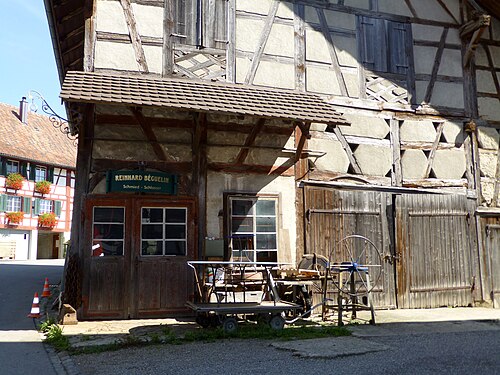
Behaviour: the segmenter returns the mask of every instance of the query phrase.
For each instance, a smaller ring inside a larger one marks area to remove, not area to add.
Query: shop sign
[[[108,171],[107,176],[107,192],[130,192],[153,193],[158,193],[175,195],[177,192],[177,175],[175,175],[159,172],[152,172],[136,170],[129,171]]]

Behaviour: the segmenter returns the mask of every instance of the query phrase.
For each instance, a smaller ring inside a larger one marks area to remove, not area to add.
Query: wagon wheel
[[[238,328],[238,324],[236,318],[232,317],[227,317],[223,320],[222,324],[223,330],[227,333],[234,333],[236,332]]]
[[[298,269],[305,269],[319,271],[321,276],[317,279],[312,280],[312,285],[308,289],[307,296],[303,294],[302,295],[304,299],[303,304],[305,311],[310,310],[312,303],[312,299],[314,294],[323,295],[323,284],[322,277],[325,276],[329,262],[327,257],[314,253],[312,254],[304,254],[301,260],[298,265]]]
[[[271,329],[276,330],[282,330],[284,327],[286,321],[285,320],[280,314],[275,314],[277,315],[273,315],[269,322]]]
[[[376,245],[369,239],[360,235],[351,235],[345,237],[337,243],[336,249],[337,251],[336,258],[343,257],[348,257],[348,261],[335,262],[333,258],[334,248],[330,254],[330,266],[327,270],[332,273],[337,273],[338,277],[333,279],[333,283],[338,290],[343,294],[353,297],[357,297],[361,295],[366,295],[371,292],[378,283],[382,275],[383,269],[382,257]]]

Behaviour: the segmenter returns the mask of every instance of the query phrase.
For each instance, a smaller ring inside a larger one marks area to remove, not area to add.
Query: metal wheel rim
[[[383,263],[381,254],[376,245],[371,240],[364,236],[360,235],[349,235],[337,242],[337,248],[345,246],[346,242],[355,239],[357,239],[365,242],[365,245],[359,256],[355,258],[352,249],[346,247],[348,254],[350,257],[350,262],[332,263],[333,248],[329,255],[329,266],[327,270],[331,272],[332,265],[348,268],[352,269],[348,271],[339,272],[339,277],[343,278],[343,274],[349,272],[349,280],[351,275],[354,274],[354,279],[358,278],[363,282],[356,288],[346,288],[346,284],[350,286],[350,280],[341,285],[340,280],[332,280],[338,291],[344,294],[354,297],[370,293],[378,283],[383,273]],[[367,248],[369,247],[377,260],[376,264],[358,264],[363,253],[367,253]],[[370,277],[370,287],[367,286],[366,279],[362,279],[365,266],[370,275],[376,274],[374,278]],[[361,291],[361,286],[365,286],[365,290]]]
[[[223,328],[226,333],[233,333],[237,331],[237,322],[235,318],[229,317],[231,318],[226,318],[223,323]]]

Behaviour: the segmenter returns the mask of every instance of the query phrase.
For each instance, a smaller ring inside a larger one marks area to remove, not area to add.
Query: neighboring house
[[[69,241],[74,190],[76,155],[76,144],[52,124],[50,117],[29,112],[26,98],[22,98],[19,109],[5,103],[0,105],[0,258],[20,260],[35,259],[51,259],[64,258],[65,243]],[[15,186],[16,175],[20,185]]]
[[[254,241],[243,241],[250,260],[297,263],[306,252],[328,255],[333,246],[346,235],[361,234],[371,238],[384,257],[384,275],[375,288],[374,301],[380,307],[407,307],[465,306],[480,303],[500,305],[498,280],[500,229],[499,189],[500,67],[500,9],[495,1],[477,0],[322,0],[293,2],[269,0],[127,0],[65,1],[45,0],[62,86],[62,94],[75,129],[79,131],[78,170],[74,216],[81,224],[73,227],[71,255],[66,267],[66,300],[78,308],[80,318],[124,318],[161,316],[185,312],[184,302],[194,294],[186,259],[202,259],[217,252],[227,259],[240,255],[243,245],[233,239],[244,234]],[[345,254],[334,254],[337,262],[344,260]]]

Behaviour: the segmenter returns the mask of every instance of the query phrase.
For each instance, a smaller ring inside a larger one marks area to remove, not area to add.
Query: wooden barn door
[[[158,317],[187,312],[185,304],[188,300],[193,288],[192,270],[187,266],[187,260],[195,259],[196,250],[195,241],[196,228],[194,214],[194,201],[163,200],[137,200],[134,204],[134,248],[132,254],[132,274],[133,297],[132,316],[137,318]]]
[[[367,237],[373,242],[380,253],[383,273],[373,290],[373,299],[376,307],[396,307],[394,268],[392,264],[391,237],[392,196],[388,193],[371,191],[348,191],[322,187],[305,186],[305,209],[306,253],[314,253],[325,256],[335,262],[349,261],[349,255],[342,251],[337,249],[337,244],[345,237],[351,235],[361,235]]]
[[[487,243],[486,250],[489,263],[488,272],[490,276],[491,280],[491,297],[495,308],[500,308],[500,225],[489,225],[486,227]]]
[[[444,306],[467,306],[473,303],[474,274],[475,260],[471,238],[471,232],[473,227],[470,223],[466,197],[457,195],[441,195],[418,194],[414,195],[398,195],[396,201],[396,238],[397,254],[399,259],[397,269],[398,306],[404,308],[430,308]]]

